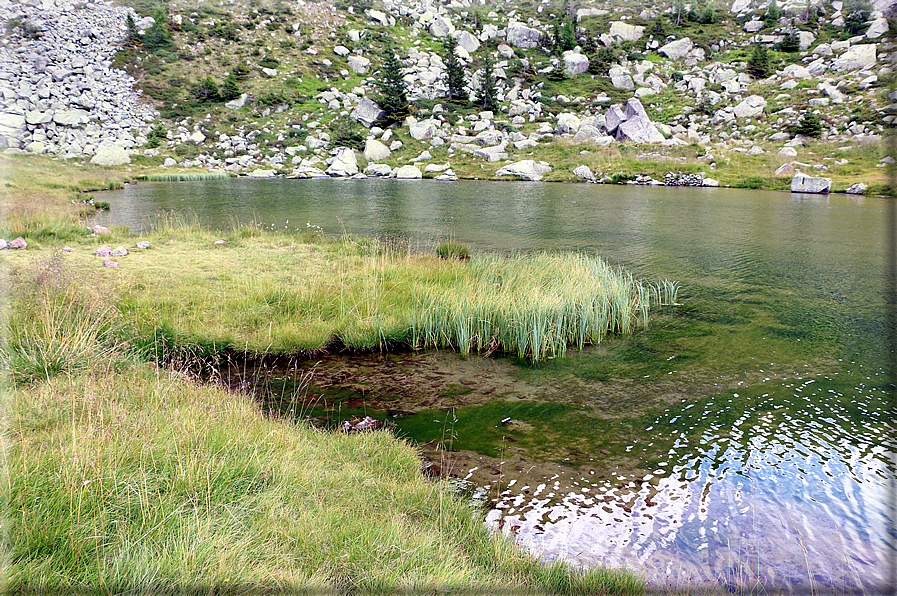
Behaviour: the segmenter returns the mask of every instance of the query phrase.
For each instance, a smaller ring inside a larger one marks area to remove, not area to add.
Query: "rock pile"
[[[103,2],[75,3],[69,0],[27,0],[0,4],[0,21],[28,23],[40,32],[31,37],[15,28],[0,43],[0,148],[22,149],[35,153],[50,153],[69,157],[98,156],[97,164],[108,165],[123,163],[128,157],[123,152],[145,143],[146,139],[132,134],[132,130],[146,130],[146,126],[156,115],[152,108],[140,101],[140,94],[133,91],[134,79],[122,71],[111,68],[112,58],[126,30],[125,22],[127,10]]]

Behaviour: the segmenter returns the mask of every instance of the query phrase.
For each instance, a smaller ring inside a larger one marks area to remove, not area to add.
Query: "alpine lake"
[[[395,434],[419,445],[427,473],[451,478],[459,495],[481,509],[485,522],[545,559],[632,568],[657,588],[806,593],[875,594],[891,584],[897,541],[892,493],[894,454],[889,406],[885,284],[889,199],[840,195],[809,195],[728,189],[476,181],[230,179],[140,184],[104,194],[112,209],[99,222],[141,230],[165,212],[187,212],[205,226],[222,229],[248,223],[292,233],[320,229],[327,234],[377,237],[406,250],[431,252],[439,241],[466,242],[474,252],[577,251],[601,256],[647,280],[670,279],[681,283],[677,306],[653,310],[648,329],[535,364],[498,354],[465,356],[449,351],[340,354],[230,370],[230,382],[255,392],[269,411],[328,427],[366,415],[386,422]]]

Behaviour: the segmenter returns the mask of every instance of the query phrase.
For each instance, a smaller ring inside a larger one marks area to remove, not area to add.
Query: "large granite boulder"
[[[353,149],[346,147],[342,147],[338,149],[333,161],[325,172],[328,176],[335,177],[347,177],[357,174],[359,170],[355,153]]]
[[[762,113],[767,105],[766,100],[761,96],[757,95],[753,95],[748,97],[734,107],[734,113],[737,118],[747,118],[756,116]]]
[[[889,28],[888,22],[886,18],[882,17],[880,18],[873,20],[865,34],[866,38],[873,39],[878,38],[888,32]]]
[[[464,31],[457,37],[457,42],[458,46],[464,49],[469,54],[471,54],[479,48],[481,42],[473,35],[469,31]]]
[[[531,181],[537,181],[541,180],[542,176],[552,171],[551,165],[543,161],[523,160],[503,167],[496,171],[496,176],[503,176],[508,175],[517,176],[520,180]]]
[[[374,162],[388,158],[391,154],[390,149],[383,143],[375,139],[367,139],[363,153],[365,158],[369,162]]]
[[[422,174],[419,168],[413,165],[404,165],[397,168],[393,173],[394,177],[398,179],[422,179]]]
[[[646,27],[632,25],[619,21],[614,21],[610,23],[610,29],[608,34],[612,37],[616,37],[623,41],[627,41],[634,42],[641,38]]]
[[[687,37],[681,39],[672,41],[661,47],[657,50],[659,54],[667,57],[673,60],[678,60],[686,56],[694,47],[694,43]]]
[[[426,140],[432,138],[436,132],[436,127],[433,122],[429,120],[424,120],[426,121],[412,123],[409,127],[409,135],[416,140]]]
[[[583,124],[579,129],[574,136],[572,141],[579,143],[593,143],[599,146],[605,146],[614,142],[614,138],[605,134],[600,128],[591,125]]]
[[[506,34],[506,40],[509,45],[513,47],[526,48],[533,48],[538,47],[543,35],[539,30],[528,27],[520,23],[513,23],[507,27]]]
[[[574,76],[587,71],[589,67],[589,61],[587,57],[575,51],[566,51],[563,53],[564,71],[568,76]]]
[[[852,46],[832,62],[832,68],[837,71],[857,70],[874,66],[876,62],[876,54],[877,44],[864,44]]]
[[[647,117],[635,114],[633,117],[628,118],[617,127],[616,134],[616,139],[621,142],[646,143],[661,143],[666,139],[653,123]]]
[[[555,130],[555,134],[564,134],[574,132],[578,130],[581,124],[580,118],[574,114],[565,112],[559,115]]]
[[[386,116],[386,112],[379,107],[375,102],[365,97],[361,101],[352,112],[350,116],[364,126],[369,128],[377,121]]]
[[[798,173],[793,178],[791,182],[791,193],[798,193],[827,194],[830,190],[832,180],[829,178],[815,177],[800,173]]]
[[[94,155],[91,159],[90,163],[101,166],[115,166],[130,163],[130,157],[127,150],[117,145],[110,143],[102,143]]]
[[[361,56],[353,55],[348,57],[348,67],[354,72],[360,74],[366,74],[369,70],[371,61],[369,59]]]
[[[628,118],[620,105],[612,105],[605,114],[605,128],[609,134],[614,135],[619,125]]]

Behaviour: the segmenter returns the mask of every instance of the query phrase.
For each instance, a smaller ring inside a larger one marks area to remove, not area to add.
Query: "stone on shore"
[[[496,176],[503,176],[508,175],[517,176],[520,180],[529,181],[538,181],[542,179],[542,176],[552,171],[551,165],[543,161],[527,160],[522,160],[503,167],[496,171]]]
[[[814,177],[799,173],[792,178],[791,185],[791,193],[829,194],[832,180],[830,178]]]

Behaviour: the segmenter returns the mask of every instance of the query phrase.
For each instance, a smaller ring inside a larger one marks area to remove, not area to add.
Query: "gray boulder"
[[[846,193],[854,195],[860,195],[864,194],[867,188],[867,185],[863,183],[855,183],[846,189]]]
[[[436,17],[430,25],[429,30],[430,34],[435,37],[444,37],[450,34],[454,29],[454,27],[449,19],[444,17]]]
[[[600,146],[605,146],[614,142],[614,138],[605,134],[602,130],[594,126],[583,124],[579,129],[574,136],[573,141],[579,143],[585,143],[590,142]]]
[[[886,18],[882,17],[873,21],[865,34],[866,38],[873,39],[878,38],[888,32],[889,28],[888,22]]]
[[[234,110],[242,108],[245,104],[248,98],[248,94],[242,93],[239,98],[229,101],[225,105],[226,108]]]
[[[564,71],[568,76],[574,76],[587,71],[589,67],[589,61],[587,57],[575,51],[566,51],[563,53]]]
[[[367,161],[374,162],[388,158],[391,154],[390,149],[383,143],[375,139],[367,139],[364,150],[364,156]]]
[[[394,17],[382,12],[383,11],[369,9],[364,11],[364,13],[369,19],[382,26],[394,26],[396,22]]]
[[[419,168],[413,165],[403,165],[395,170],[393,173],[396,179],[422,179],[422,174]]]
[[[545,162],[541,161],[527,160],[522,160],[503,167],[496,171],[496,176],[503,176],[508,175],[517,176],[520,180],[531,181],[537,181],[541,180],[542,176],[552,171],[551,166]]]
[[[354,150],[346,147],[342,147],[337,150],[337,154],[331,164],[325,172],[328,176],[335,177],[346,177],[354,175],[359,171]]]
[[[94,155],[91,159],[90,163],[101,166],[116,166],[130,163],[130,157],[127,151],[120,146],[110,143],[102,143]]]
[[[641,38],[646,27],[640,26],[630,25],[621,21],[611,21],[608,35],[618,38],[623,41],[627,41],[634,42]]]
[[[856,70],[873,67],[876,63],[876,54],[877,44],[864,44],[852,46],[832,62],[832,68],[837,71]]]
[[[458,46],[462,48],[470,54],[474,53],[479,48],[480,44],[478,39],[468,31],[463,31],[457,39]]]
[[[573,170],[573,174],[582,179],[589,180],[594,180],[595,176],[588,166],[584,165],[581,165]]]
[[[555,131],[556,134],[562,134],[574,132],[578,130],[581,124],[580,118],[574,114],[565,112],[559,115]]]
[[[372,176],[386,177],[390,176],[392,172],[392,168],[388,165],[384,164],[371,163],[366,166],[364,171],[367,175]]]
[[[615,134],[620,123],[624,122],[627,118],[626,114],[618,104],[610,107],[605,115],[605,128],[610,135]]]
[[[762,113],[767,105],[766,100],[761,96],[757,95],[753,95],[746,98],[746,99],[735,106],[734,111],[736,118],[747,118],[756,116]]]
[[[354,72],[360,74],[364,74],[368,72],[370,67],[370,59],[360,56],[353,55],[348,57],[348,64],[350,69]]]
[[[436,127],[432,121],[426,120],[425,121],[413,123],[409,127],[410,136],[416,140],[426,140],[432,138],[436,132]]]
[[[506,37],[507,43],[513,47],[526,48],[533,48],[538,47],[543,34],[539,31],[528,27],[519,23],[515,23],[507,26]]]
[[[796,169],[790,163],[784,163],[775,171],[774,175],[778,177],[790,176],[796,173]]]
[[[635,115],[623,122],[617,127],[616,134],[616,139],[621,142],[646,143],[662,143],[665,139],[663,135],[651,121],[647,117],[639,115]]]
[[[815,177],[800,173],[798,173],[793,178],[791,182],[791,193],[827,194],[830,190],[832,180],[829,178]]]
[[[369,128],[378,120],[386,116],[386,112],[379,107],[375,102],[365,97],[359,103],[353,111],[350,116],[364,126]]]
[[[687,37],[681,39],[669,42],[657,50],[659,54],[667,57],[673,60],[678,60],[686,56],[694,47],[694,43]]]
[[[12,249],[24,249],[28,247],[27,242],[21,236],[7,243],[7,248]]]

